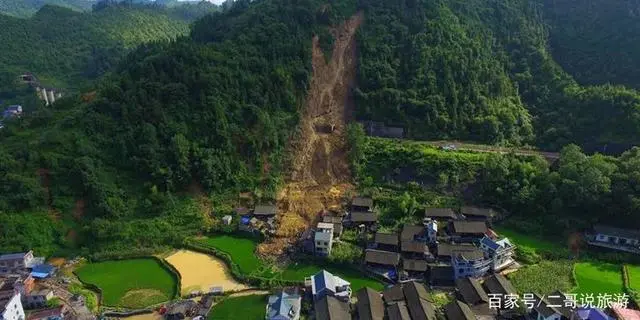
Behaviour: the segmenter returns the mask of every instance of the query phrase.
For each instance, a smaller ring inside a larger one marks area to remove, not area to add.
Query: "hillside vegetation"
[[[587,156],[576,144],[591,152],[605,144],[629,145],[640,136],[639,98],[636,90],[614,86],[581,86],[555,62],[549,53],[547,31],[540,3],[528,0],[436,0],[366,1],[346,0],[240,0],[228,10],[203,17],[194,24],[188,36],[140,45],[113,69],[108,43],[120,43],[121,52],[141,41],[165,39],[185,31],[168,16],[146,20],[148,9],[124,10],[128,21],[103,19],[104,52],[95,40],[85,42],[80,28],[63,29],[80,34],[56,32],[62,45],[67,36],[84,45],[73,50],[54,46],[52,62],[42,62],[41,74],[53,83],[72,83],[71,79],[111,71],[85,94],[58,101],[55,108],[40,108],[20,119],[9,121],[0,133],[0,239],[1,250],[14,251],[33,247],[44,253],[83,250],[97,255],[135,251],[146,252],[158,247],[179,244],[184,238],[210,229],[211,212],[225,214],[240,191],[253,191],[257,201],[272,201],[282,185],[283,165],[289,158],[285,147],[300,134],[295,129],[310,85],[312,36],[318,35],[327,60],[334,40],[330,30],[361,10],[364,18],[357,34],[359,55],[355,101],[356,119],[385,121],[406,127],[409,137],[469,139],[487,143],[510,145],[532,144],[562,151],[558,166],[551,166],[541,158],[464,152],[447,153],[419,144],[367,139],[357,127],[351,128],[352,166],[362,187],[384,192],[385,221],[399,221],[416,216],[421,205],[458,205],[464,200],[493,205],[531,220],[531,230],[561,231],[599,221],[630,226],[640,221],[636,184],[640,150],[633,149],[617,158],[599,155]],[[41,21],[49,12],[75,19],[84,15],[56,7],[45,7],[29,21]],[[91,13],[91,17],[110,17],[125,9],[115,6]],[[86,65],[65,57],[79,50],[89,57]],[[13,17],[8,19],[7,26],[28,34]],[[139,16],[151,33],[126,23],[134,23]],[[68,64],[71,71],[60,77],[59,68]],[[37,52],[24,55],[43,59]],[[43,23],[41,33],[52,29]]]
[[[42,7],[46,5],[54,5],[71,9],[77,11],[87,11],[91,9],[94,2],[93,0],[0,0],[0,13],[18,17],[28,17],[34,14]]]
[[[608,144],[622,148],[636,143],[640,128],[640,96],[636,90],[613,86],[580,86],[555,63],[548,51],[548,31],[541,4],[533,0],[503,1],[466,1],[450,0],[428,1],[366,1],[366,23],[362,29],[360,40],[360,62],[358,87],[355,93],[358,100],[357,114],[360,119],[381,121],[405,127],[409,137],[420,139],[463,139],[495,144],[530,144],[556,151],[569,142],[579,144],[589,152],[600,151],[616,152],[615,148],[603,149]],[[580,33],[585,37],[591,37],[592,33]]]
[[[0,15],[0,27],[3,31],[0,35],[0,72],[14,78],[25,72],[32,72],[46,85],[68,90],[81,87],[87,79],[93,79],[114,67],[122,56],[141,43],[153,41],[170,40],[188,33],[190,19],[176,16],[174,12],[158,7],[114,5],[89,13],[79,13],[66,8],[46,5],[31,18],[23,19]]]

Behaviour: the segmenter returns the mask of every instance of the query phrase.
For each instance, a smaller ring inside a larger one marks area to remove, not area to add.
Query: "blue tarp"
[[[250,222],[251,218],[248,216],[242,216],[241,219],[241,223],[245,225],[248,225]]]
[[[52,266],[48,264],[41,264],[32,268],[31,276],[35,278],[45,278],[52,274],[55,270],[55,267]]]
[[[35,272],[31,272],[30,276],[31,275],[34,278],[40,279],[47,278],[49,275],[49,273],[43,273]]]

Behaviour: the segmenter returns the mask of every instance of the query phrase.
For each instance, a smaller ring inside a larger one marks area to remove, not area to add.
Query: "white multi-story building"
[[[316,255],[327,256],[331,253],[331,248],[332,250],[334,227],[332,223],[319,222],[317,226],[314,239],[315,247],[315,251]]]
[[[21,302],[21,296],[19,293],[12,296],[0,299],[0,320],[25,320],[25,314]]]
[[[506,238],[501,239],[496,241],[486,236],[480,241],[480,248],[491,258],[492,262],[492,270],[497,271],[501,270],[513,263],[514,261],[512,257],[515,250],[515,246]]]

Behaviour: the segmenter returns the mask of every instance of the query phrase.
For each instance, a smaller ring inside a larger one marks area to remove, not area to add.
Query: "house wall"
[[[18,294],[13,296],[13,298],[9,301],[0,315],[0,320],[25,320],[25,315],[20,299],[21,296]]]
[[[623,245],[639,245],[640,241],[639,239],[635,239],[620,237],[613,236],[602,234],[597,234],[596,236],[596,240],[598,241],[611,243]]]
[[[479,277],[485,275],[491,268],[493,264],[491,260],[484,259],[473,261],[461,261],[455,258],[452,258],[452,266],[454,269],[454,279],[457,279],[465,277]]]

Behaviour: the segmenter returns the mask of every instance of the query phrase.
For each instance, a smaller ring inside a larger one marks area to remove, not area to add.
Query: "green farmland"
[[[177,278],[154,259],[142,259],[136,259],[109,261],[87,264],[75,271],[81,281],[97,286],[102,292],[102,304],[109,306],[131,308],[140,308],[170,300],[176,296]]]
[[[630,288],[636,291],[640,291],[640,266],[637,266],[627,265],[628,274],[629,278],[629,284]]]
[[[214,306],[209,314],[208,319],[213,320],[261,320],[265,318],[267,297],[264,295],[249,295],[240,297],[228,298]]]
[[[519,293],[537,293],[546,295],[556,290],[560,290],[563,292],[568,292],[574,287],[574,283],[572,279],[572,274],[573,262],[566,260],[559,260],[555,261],[542,261],[537,264],[525,266],[516,272],[512,273],[508,277]]]
[[[383,284],[376,280],[367,277],[357,270],[340,267],[328,264],[304,263],[291,263],[284,269],[278,269],[267,264],[254,255],[257,243],[250,239],[225,235],[206,238],[201,238],[197,240],[200,244],[211,247],[229,254],[233,262],[237,264],[241,272],[249,275],[275,279],[276,280],[296,281],[303,282],[304,278],[314,274],[323,269],[343,278],[351,283],[354,291],[366,286],[370,287],[377,290],[382,290]]]
[[[623,292],[623,283],[621,271],[621,266],[607,263],[579,262],[574,265],[574,272],[577,284],[577,288],[573,291],[576,293],[592,293],[596,294],[601,293],[619,293]]]

